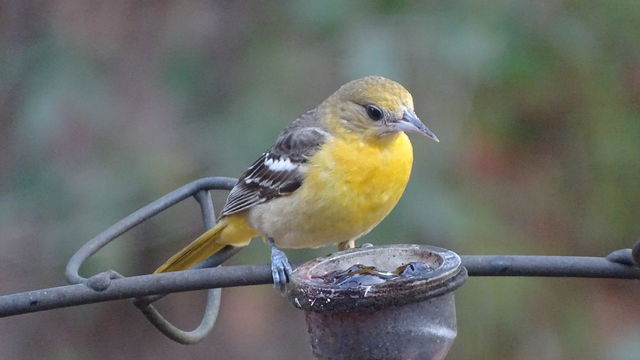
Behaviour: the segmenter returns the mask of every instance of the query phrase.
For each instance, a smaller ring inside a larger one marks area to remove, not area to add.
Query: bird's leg
[[[355,246],[355,240],[351,239],[353,240],[350,240],[338,243],[338,245],[337,246],[339,251],[347,250],[349,249],[353,249]]]
[[[274,287],[278,289],[283,293],[285,292],[285,288],[286,284],[289,280],[292,269],[284,252],[277,248],[273,239],[269,238],[268,242],[271,248],[271,267]]]

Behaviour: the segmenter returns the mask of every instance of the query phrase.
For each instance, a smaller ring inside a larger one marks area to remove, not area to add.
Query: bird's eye
[[[384,116],[384,114],[382,110],[378,107],[374,105],[366,105],[365,108],[368,115],[372,120],[377,121],[381,120]]]

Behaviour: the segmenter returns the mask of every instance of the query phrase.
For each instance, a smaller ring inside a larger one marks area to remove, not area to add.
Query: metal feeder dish
[[[339,252],[307,262],[293,272],[288,290],[288,296],[293,305],[305,311],[313,353],[319,359],[444,359],[457,334],[454,298],[454,290],[463,284],[467,277],[466,269],[462,266],[460,257],[452,251],[431,246],[411,245],[384,246],[360,248]]]

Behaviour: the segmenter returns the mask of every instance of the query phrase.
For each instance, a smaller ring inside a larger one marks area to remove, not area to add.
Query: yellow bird
[[[335,244],[341,249],[353,248],[355,240],[370,231],[394,208],[409,181],[413,158],[412,146],[405,132],[418,132],[438,142],[438,137],[415,115],[412,96],[401,84],[379,76],[370,76],[346,83],[319,105],[303,114],[282,131],[274,144],[255,161],[241,176],[229,195],[217,224],[160,266],[155,273],[185,270],[200,262],[228,245],[245,247],[257,234],[267,238],[271,248],[272,272],[275,286],[283,291],[291,271],[286,255],[277,248],[312,248]]]

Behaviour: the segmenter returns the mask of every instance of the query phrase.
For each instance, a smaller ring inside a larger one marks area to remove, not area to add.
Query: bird
[[[408,183],[413,163],[413,149],[406,132],[416,132],[438,142],[438,138],[415,114],[412,95],[399,83],[381,76],[368,76],[346,83],[316,107],[304,113],[284,128],[275,141],[240,177],[230,192],[216,224],[162,264],[154,273],[170,272],[188,269],[229,245],[240,247],[248,245],[254,237],[261,236],[271,247],[271,269],[274,286],[284,293],[292,270],[285,253],[280,248],[314,248],[336,244],[339,250],[354,248],[355,240],[367,233],[382,221],[397,204]]]

